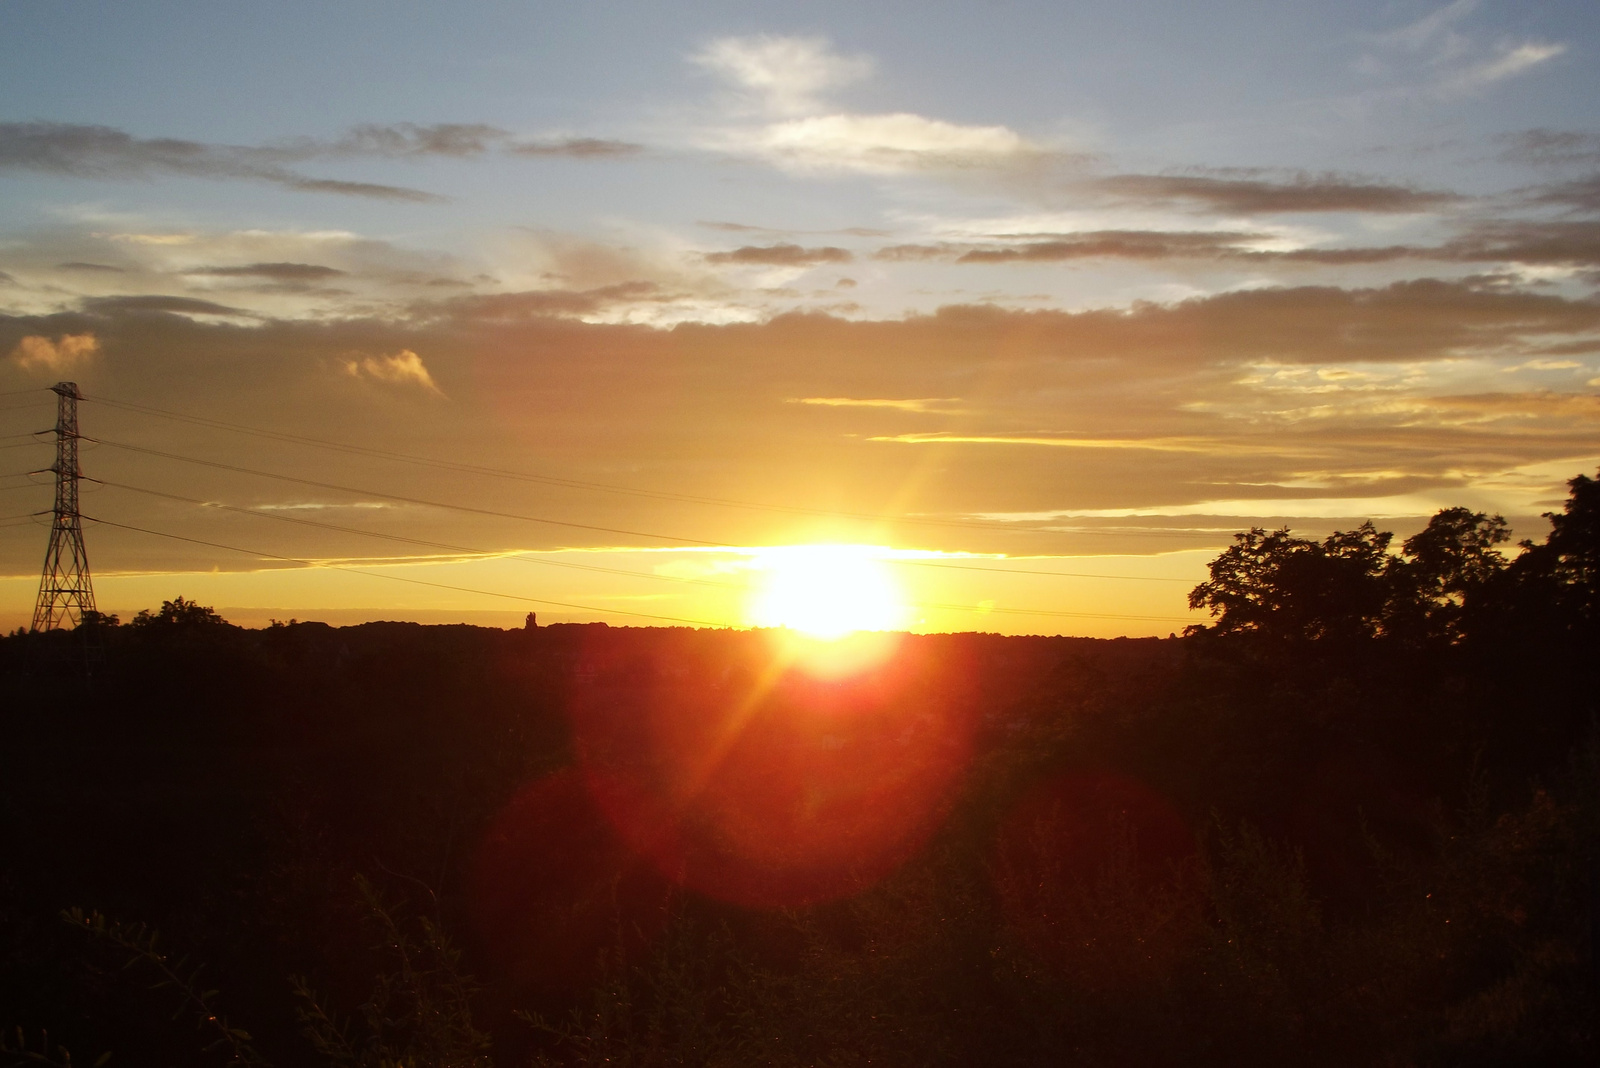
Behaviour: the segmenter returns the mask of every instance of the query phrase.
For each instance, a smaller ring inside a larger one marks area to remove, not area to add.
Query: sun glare
[[[875,546],[839,544],[818,544],[774,547],[760,551],[756,564],[765,577],[750,610],[751,621],[757,626],[784,627],[818,639],[833,641],[855,632],[892,630],[905,625],[906,609],[901,592],[883,561],[885,550]]]

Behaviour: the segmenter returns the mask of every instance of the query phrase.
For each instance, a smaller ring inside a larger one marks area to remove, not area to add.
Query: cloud
[[[185,272],[192,275],[216,277],[258,277],[275,281],[296,282],[316,282],[346,275],[347,271],[325,266],[301,263],[276,262],[225,266],[215,266],[194,268]]]
[[[97,337],[91,333],[64,335],[55,340],[43,335],[23,336],[9,356],[24,371],[47,371],[53,374],[64,373],[81,365],[98,353],[100,347]]]
[[[1409,24],[1375,35],[1374,40],[1378,43],[1411,51],[1419,51],[1432,48],[1447,52],[1461,48],[1460,39],[1452,27],[1481,6],[1481,0],[1452,0]]]
[[[835,114],[808,117],[771,124],[751,134],[745,148],[781,166],[798,170],[840,171],[884,175],[917,171],[997,167],[1044,154],[1008,127],[959,125],[908,113],[876,115]]]
[[[187,316],[192,315],[235,317],[250,317],[251,313],[239,308],[231,307],[200,299],[162,295],[132,295],[88,298],[82,302],[85,310],[95,313],[152,313]]]
[[[1280,443],[1233,443],[1217,438],[1095,438],[1060,435],[973,435],[930,433],[908,433],[872,436],[869,441],[909,444],[1029,446],[1085,450],[1129,450],[1202,454],[1211,456],[1224,455],[1320,456],[1327,454],[1325,450],[1307,450]]]
[[[1458,72],[1444,82],[1442,88],[1448,91],[1464,92],[1474,90],[1512,77],[1565,53],[1567,47],[1564,43],[1541,42],[1525,42],[1518,45],[1506,47],[1496,56]]]
[[[468,157],[486,154],[510,136],[508,132],[490,125],[453,123],[426,125],[399,123],[388,125],[362,124],[351,128],[346,134],[331,142],[303,139],[285,142],[284,148],[298,158],[345,155],[400,158],[422,156]]]
[[[1015,311],[981,304],[875,320],[800,313],[737,325],[683,324],[666,330],[578,319],[677,295],[648,284],[461,298],[392,313],[234,323],[118,309],[0,318],[0,354],[26,338],[92,334],[117,358],[93,363],[92,394],[253,425],[270,409],[274,428],[325,439],[336,425],[375,449],[416,452],[472,464],[493,451],[497,466],[607,484],[673,488],[671,500],[514,484],[478,488],[447,472],[415,471],[416,495],[636,530],[744,544],[852,537],[857,528],[767,510],[708,508],[685,495],[855,511],[957,516],[1191,506],[1194,502],[1292,497],[1279,487],[1315,470],[1333,487],[1319,498],[1354,498],[1370,492],[1362,472],[1395,472],[1383,492],[1437,491],[1444,501],[1509,512],[1490,484],[1518,465],[1549,464],[1548,490],[1587,468],[1575,459],[1595,455],[1600,414],[1577,380],[1529,376],[1530,386],[1560,382],[1567,393],[1542,396],[1502,369],[1600,336],[1600,306],[1591,301],[1435,281],[1356,289],[1314,286],[1234,292],[1173,303],[1078,311]],[[1177,533],[1141,543],[1065,530],[1016,532],[1017,521],[972,527],[890,529],[895,543],[1003,552],[1172,548]],[[437,539],[490,548],[563,545],[570,532],[433,516]],[[297,556],[328,556],[326,536],[267,528],[254,540],[220,525],[239,518],[196,516],[191,536]],[[285,450],[273,462],[283,473],[353,486],[375,486],[366,460]],[[201,457],[239,446],[233,438],[192,426],[172,451]],[[126,457],[128,482],[155,486],[175,476],[172,462]],[[208,497],[270,503],[254,481],[218,474]],[[172,530],[169,516],[118,500],[116,521]],[[1296,372],[1317,392],[1270,388],[1277,372]],[[916,443],[875,440],[922,428],[944,435]],[[419,404],[447,381],[452,402]],[[0,368],[24,386],[24,370],[8,359]],[[1198,547],[1227,533],[1183,533]]]
[[[0,123],[0,169],[27,170],[101,180],[119,180],[163,174],[214,179],[234,179],[258,181],[296,190],[400,201],[423,202],[442,200],[436,195],[405,187],[307,177],[284,166],[285,150],[218,145],[171,138],[139,139],[112,127],[46,122]]]
[[[702,221],[696,224],[708,229],[732,233],[756,233],[776,235],[801,234],[812,235],[838,235],[862,237],[887,237],[892,231],[877,228],[859,227],[850,227],[826,230],[802,230],[778,228],[727,221]]]
[[[1471,95],[1485,88],[1521,74],[1565,53],[1565,43],[1534,40],[1512,41],[1500,40],[1487,47],[1462,26],[1481,6],[1480,0],[1453,0],[1410,24],[1370,37],[1381,53],[1401,56],[1413,69],[1418,65],[1427,78],[1423,83],[1400,86],[1398,95],[1446,100]],[[1387,67],[1377,53],[1367,53],[1359,64],[1372,74]]]
[[[746,246],[725,252],[709,253],[704,257],[707,262],[717,264],[807,267],[822,264],[837,264],[853,262],[854,256],[850,251],[837,247],[806,248],[792,244],[779,244],[770,246]]]
[[[374,356],[363,356],[345,360],[343,364],[345,373],[355,378],[364,378],[386,383],[418,386],[432,393],[442,395],[441,391],[416,352],[404,349],[394,355]]]
[[[485,124],[360,124],[336,139],[295,138],[263,146],[222,145],[175,138],[138,138],[110,126],[43,122],[0,122],[0,169],[27,170],[101,180],[121,180],[162,175],[255,181],[293,190],[403,202],[426,203],[448,199],[436,194],[403,186],[307,176],[291,166],[312,161],[360,158],[405,159],[440,157],[463,159],[501,152],[513,156],[594,159],[628,156],[643,148],[623,141],[573,137],[544,141],[518,141],[510,132]]]
[[[361,124],[335,139],[296,138],[272,145],[263,150],[279,154],[282,158],[298,161],[320,158],[386,158],[401,159],[425,157],[472,158],[498,153],[529,157],[603,158],[631,155],[643,151],[643,146],[629,142],[588,137],[569,137],[540,140],[520,140],[511,132],[489,124],[448,123],[425,125],[410,123],[383,124]]]
[[[647,280],[634,280],[586,289],[549,289],[466,295],[442,301],[420,301],[412,307],[417,318],[430,321],[478,323],[512,323],[543,319],[587,319],[643,304],[666,304],[686,295]]]
[[[1443,243],[1429,246],[1412,245],[1274,248],[1283,239],[1271,233],[1242,231],[1170,231],[1116,230],[1040,236],[1033,239],[1000,243],[950,242],[885,246],[874,252],[873,258],[888,261],[951,261],[964,264],[1033,263],[1064,262],[1099,258],[1149,261],[1210,260],[1247,264],[1294,263],[1345,266],[1400,262],[1494,263],[1578,268],[1600,264],[1600,222],[1565,221],[1557,222],[1484,222]]]
[[[1047,154],[1007,127],[956,124],[911,113],[863,114],[832,110],[824,101],[825,92],[868,76],[873,66],[868,58],[839,56],[825,38],[763,36],[718,38],[689,59],[723,78],[755,106],[734,108],[736,115],[754,113],[764,117],[760,125],[727,127],[711,132],[705,147],[741,155],[754,155],[778,166],[801,171],[833,171],[885,175],[918,171],[993,167]]]
[[[505,149],[509,154],[528,157],[557,157],[577,159],[596,159],[632,156],[644,152],[644,146],[627,141],[590,138],[570,138],[550,141],[530,141],[511,144]]]
[[[765,108],[780,114],[800,114],[818,108],[818,98],[823,92],[867,77],[872,71],[872,61],[864,56],[839,56],[825,37],[752,36],[716,38],[689,59],[758,99]]]
[[[1495,139],[1506,146],[1499,155],[1505,161],[1548,166],[1578,163],[1600,163],[1600,135],[1592,132],[1535,128],[1501,135]]]
[[[124,268],[98,263],[79,261],[74,261],[57,264],[57,269],[70,271],[83,272],[115,273],[117,274],[126,273]]]
[[[1583,179],[1546,186],[1533,191],[1531,199],[1537,203],[1560,205],[1584,212],[1600,212],[1600,173]]]
[[[1413,213],[1449,206],[1464,199],[1457,194],[1390,184],[1355,181],[1332,175],[1301,174],[1288,181],[1271,181],[1259,178],[1231,178],[1196,175],[1157,175],[1127,174],[1110,176],[1094,182],[1092,187],[1123,200],[1149,204],[1188,201],[1212,210],[1232,214],[1307,213],[1336,212]]]
[[[960,403],[960,398],[925,398],[895,399],[875,398],[863,399],[843,397],[806,397],[791,399],[792,403],[828,407],[861,408],[878,408],[920,413],[948,413],[950,404]]]

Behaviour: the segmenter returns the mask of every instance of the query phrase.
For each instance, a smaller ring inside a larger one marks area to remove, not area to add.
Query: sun
[[[820,639],[832,641],[858,631],[885,631],[905,626],[906,608],[901,592],[883,561],[889,550],[876,546],[841,544],[815,544],[771,547],[760,551],[755,563],[765,577],[750,609],[751,621],[758,626],[787,628]]]

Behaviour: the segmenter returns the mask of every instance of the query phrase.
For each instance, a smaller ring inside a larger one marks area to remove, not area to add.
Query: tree
[[[1390,603],[1384,630],[1388,633],[1459,641],[1465,635],[1467,612],[1508,565],[1504,556],[1493,547],[1510,539],[1506,519],[1457,506],[1439,511],[1422,531],[1403,542],[1403,557],[1390,563],[1391,578]]]
[[[1535,545],[1530,541],[1523,541],[1524,555],[1518,560],[1517,577],[1525,583],[1551,587],[1561,606],[1591,626],[1600,624],[1600,480],[1580,475],[1568,482],[1570,493],[1562,513],[1544,513],[1552,528],[1544,545]]]
[[[1234,544],[1209,564],[1210,580],[1194,588],[1189,597],[1190,608],[1208,608],[1218,619],[1211,629],[1220,634],[1249,633],[1289,640],[1344,640],[1371,637],[1379,632],[1390,593],[1388,546],[1393,534],[1378,531],[1369,521],[1353,531],[1335,532],[1321,542],[1295,537],[1285,528],[1270,533],[1259,527],[1235,535]]]
[[[141,610],[130,624],[137,627],[174,626],[203,626],[226,625],[226,621],[209,606],[204,606],[180,596],[172,600],[163,602],[159,610],[153,613],[147,609]]]

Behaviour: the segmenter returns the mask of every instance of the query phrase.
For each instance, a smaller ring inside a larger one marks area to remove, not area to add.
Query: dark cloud
[[[491,125],[450,123],[429,125],[403,123],[387,125],[364,124],[355,127],[333,142],[303,138],[283,143],[280,149],[300,158],[351,156],[374,156],[392,158],[435,156],[466,158],[501,152],[511,155],[533,157],[601,158],[634,155],[644,151],[643,146],[615,139],[577,138],[515,141],[511,132]]]
[[[1264,233],[1209,231],[1093,231],[1004,244],[948,243],[886,246],[874,253],[874,258],[891,261],[949,261],[970,264],[1063,262],[1095,258],[1146,260],[1219,260],[1252,263],[1280,262],[1344,266],[1407,261],[1453,263],[1515,263],[1556,266],[1600,265],[1600,221],[1481,223],[1446,243],[1428,246],[1401,245],[1334,248],[1265,249],[1253,246],[1276,238]]]
[[[302,158],[336,155],[392,157],[443,156],[460,158],[486,154],[496,148],[510,136],[507,131],[485,124],[463,124],[453,123],[426,125],[400,123],[389,125],[364,124],[353,127],[343,136],[331,142],[303,139],[287,142],[284,148]]]
[[[1582,221],[1560,221],[1556,222],[1523,222],[1483,224],[1444,246],[1440,257],[1470,262],[1493,262],[1498,261],[1557,266],[1583,266],[1600,264],[1600,222]]]
[[[520,142],[508,146],[506,150],[509,154],[530,157],[559,157],[579,159],[611,158],[637,155],[644,151],[644,146],[626,141],[592,138],[569,138],[564,140]]]
[[[1099,179],[1094,187],[1119,199],[1151,204],[1185,200],[1219,212],[1236,214],[1316,213],[1337,212],[1404,213],[1428,211],[1459,202],[1464,198],[1454,193],[1389,184],[1350,180],[1334,175],[1299,174],[1287,181],[1273,181],[1262,178],[1221,177],[1189,174],[1169,175],[1122,174]]]
[[[193,298],[159,295],[137,295],[94,298],[85,299],[82,303],[86,311],[99,314],[126,313],[159,313],[181,315],[213,315],[254,317],[249,312],[208,301]]]
[[[727,221],[700,221],[698,225],[710,229],[724,232],[741,233],[786,233],[790,231],[776,231],[766,227]]]
[[[788,266],[811,266],[821,264],[836,264],[853,262],[854,256],[849,250],[833,246],[805,248],[798,245],[786,243],[768,246],[745,246],[730,251],[706,254],[705,258],[708,263],[721,264]]]
[[[668,295],[653,281],[633,281],[586,290],[538,290],[509,293],[465,296],[445,301],[427,301],[417,305],[417,314],[425,319],[504,323],[546,318],[567,318],[596,313],[619,304],[667,299]]]
[[[215,179],[236,179],[264,182],[295,190],[415,202],[440,201],[437,195],[397,186],[307,177],[284,166],[296,154],[285,150],[209,144],[170,138],[140,139],[112,127],[45,122],[0,123],[0,169],[27,170],[101,180],[119,180],[164,174]]]
[[[1592,132],[1537,128],[1503,135],[1495,139],[1505,146],[1499,157],[1504,161],[1544,165],[1560,165],[1578,163],[1600,163],[1600,135]]]
[[[376,183],[359,182],[290,176],[277,183],[298,191],[327,193],[376,199],[420,203],[445,202],[447,197],[419,190]]]
[[[347,275],[345,271],[321,265],[282,262],[226,266],[219,266],[198,268],[184,273],[195,275],[221,277],[258,277],[278,281],[311,282]]]
[[[125,273],[125,269],[110,265],[80,261],[58,263],[57,268],[63,270],[86,272],[117,273]]]
[[[996,263],[1016,260],[1049,262],[1085,258],[1167,259],[1198,256],[1213,257],[1235,253],[1240,243],[1253,239],[1260,240],[1266,236],[1235,232],[1177,232],[1102,231],[1073,235],[1011,247],[971,249],[958,255],[957,262],[972,263]]]
[[[1563,206],[1582,212],[1600,212],[1600,173],[1583,179],[1541,187],[1531,192],[1531,199],[1537,203]]]
[[[862,227],[850,227],[828,230],[802,230],[784,229],[725,221],[702,221],[697,224],[707,229],[735,233],[758,233],[776,235],[801,234],[814,235],[840,235],[862,237],[885,237],[890,235],[891,231],[882,229]]]
[[[0,270],[0,284],[4,284],[9,285],[16,284],[15,279],[11,276]]]
[[[1462,468],[1491,472],[1592,454],[1599,417],[1590,394],[1512,394],[1513,375],[1443,390],[1427,365],[1448,360],[1455,383],[1464,359],[1518,361],[1581,342],[1600,329],[1600,303],[1425,280],[1371,289],[1308,287],[1229,293],[1172,304],[1071,312],[969,306],[881,321],[808,314],[734,325],[686,324],[670,329],[579,322],[573,317],[673,295],[643,282],[571,293],[541,291],[440,301],[409,316],[223,324],[140,312],[174,298],[101,302],[73,315],[0,317],[0,354],[27,336],[95,335],[109,355],[80,372],[86,394],[250,424],[325,437],[432,455],[494,466],[715,497],[871,512],[894,500],[896,510],[934,515],[1114,508],[1263,496],[1262,488],[1323,480],[1331,497],[1450,484]],[[1127,546],[1126,542],[919,528],[877,531],[773,521],[772,514],[515,483],[484,487],[449,471],[387,472],[415,496],[493,507],[735,544],[872,535],[909,545],[1015,552]],[[235,436],[162,423],[163,449],[348,485],[384,488],[366,459],[278,450],[267,465]],[[106,493],[96,515],[287,555],[325,556],[371,548],[296,541],[293,531],[227,529],[237,518],[169,515]],[[100,449],[91,474],[146,486],[246,504],[262,500],[260,481]],[[449,404],[425,403],[419,392],[370,390],[345,369],[353,353],[383,356],[414,352],[438,381],[451,383]],[[416,519],[423,537],[489,547],[568,545],[572,533],[431,514]],[[961,398],[959,413],[792,403],[792,398]],[[127,441],[148,425],[133,415],[86,407],[87,433]],[[0,360],[0,389],[32,384],[14,364]],[[1374,491],[1363,471],[1400,474]],[[1389,377],[1375,392],[1358,388],[1371,375]]]

